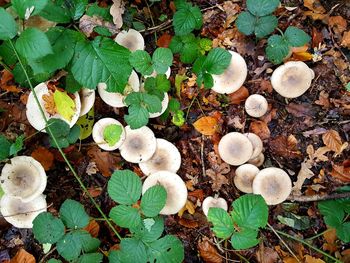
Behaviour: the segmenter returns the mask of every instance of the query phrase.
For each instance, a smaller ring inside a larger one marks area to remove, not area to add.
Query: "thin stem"
[[[327,195],[321,195],[303,196],[292,196],[288,197],[288,200],[292,201],[301,202],[310,202],[327,200],[340,199],[345,198],[349,198],[350,196],[350,192],[344,192],[342,193],[334,193]]]
[[[283,35],[284,37],[284,34],[282,30],[277,27],[277,29],[276,27],[277,31],[279,31],[282,37]]]
[[[67,165],[83,190],[88,196],[93,204],[102,216],[104,218],[111,229],[120,240],[122,239],[121,237],[110,221],[109,222],[108,218],[94,199],[91,195],[87,188],[85,186],[80,178],[72,166],[64,153],[58,143],[56,139],[51,130],[50,126],[47,126],[47,129],[47,130],[53,141],[55,145],[59,151]],[[47,119],[39,101],[39,100],[32,84],[25,68],[22,63],[21,59],[16,50],[12,41],[10,39],[10,43],[13,50],[25,75],[36,102],[38,106],[42,116],[46,124],[47,125]]]
[[[10,66],[7,66],[1,59],[0,61],[0,65],[2,66],[8,71],[12,74],[12,70],[8,67]]]
[[[319,237],[332,230],[331,228],[329,229],[328,229],[322,232],[311,237],[305,239],[306,241],[310,241]]]

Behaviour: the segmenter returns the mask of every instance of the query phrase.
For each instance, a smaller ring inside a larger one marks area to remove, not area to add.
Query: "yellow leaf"
[[[218,125],[217,121],[218,120],[213,117],[208,116],[204,117],[203,117],[197,120],[193,125],[197,131],[204,135],[212,135],[216,133],[217,129],[217,125]]]
[[[57,89],[54,93],[54,100],[56,107],[58,113],[66,120],[70,122],[74,114],[75,114],[76,108],[74,100],[70,97],[68,95],[66,92],[62,92],[58,90]]]
[[[94,123],[94,108],[92,107],[88,113],[80,117],[77,122],[77,126],[78,124],[80,128],[80,134],[79,138],[82,140],[85,139],[91,135]]]

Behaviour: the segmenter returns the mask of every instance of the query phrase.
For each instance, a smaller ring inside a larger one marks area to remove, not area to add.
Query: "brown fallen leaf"
[[[84,229],[85,230],[91,234],[91,236],[96,238],[98,235],[100,230],[100,226],[99,225],[95,220],[91,220],[89,223]]]
[[[318,258],[313,257],[309,255],[305,255],[305,263],[324,263],[326,262]]]
[[[33,255],[29,253],[25,250],[24,249],[20,249],[16,254],[11,260],[10,263],[36,263],[36,261]]]
[[[268,127],[266,122],[262,121],[254,121],[250,123],[249,131],[258,135],[262,140],[266,140],[266,139],[270,138],[271,133]]]
[[[346,30],[347,26],[347,21],[341,16],[331,16],[330,18],[329,16],[328,23],[331,28],[332,26],[332,28],[336,34],[340,34],[344,32]]]
[[[31,156],[40,163],[44,167],[45,171],[47,171],[51,169],[53,165],[54,161],[54,155],[46,148],[42,147],[38,147],[32,152]]]
[[[314,116],[314,110],[312,106],[308,103],[290,103],[286,106],[286,110],[291,114],[296,117]]]
[[[348,48],[350,48],[350,31],[346,31],[348,32],[344,32],[341,43],[341,46]]]
[[[319,148],[315,151],[312,145],[308,145],[307,148],[307,152],[309,156],[309,159],[313,162],[324,162],[329,161],[328,157],[323,154],[325,154],[331,150],[327,147],[321,147]]]
[[[205,237],[203,240],[199,241],[198,244],[198,248],[201,259],[202,258],[204,262],[209,263],[222,263],[223,261],[222,257],[220,255],[217,250],[214,246],[210,244],[209,239]]]
[[[331,175],[336,178],[345,183],[350,182],[350,160],[345,160],[342,165],[339,165],[333,164],[332,167]]]
[[[333,228],[323,234],[323,236],[326,242],[324,243],[322,248],[332,253],[338,250],[336,243],[337,238],[336,233],[336,229]]]
[[[95,197],[99,196],[102,192],[102,188],[100,187],[95,187],[97,188],[92,187],[87,189],[91,196],[95,198]]]
[[[324,134],[322,136],[323,143],[331,150],[335,152],[336,154],[340,154],[348,145],[347,143],[342,144],[342,140],[338,132],[332,129],[328,131]]]
[[[42,95],[42,98],[44,102],[44,107],[47,113],[51,115],[55,115],[57,112],[56,103],[55,105],[54,96],[54,91],[53,93],[50,89],[49,92],[50,93]]]
[[[274,263],[279,262],[280,259],[278,253],[273,249],[268,247],[262,246],[264,245],[259,245],[259,249],[256,253],[256,257],[258,262],[261,263]]]
[[[91,17],[87,15],[85,15],[81,17],[79,21],[79,29],[88,37],[90,37],[93,32],[95,27],[100,26],[107,28],[111,34],[115,34],[119,32],[119,28],[117,28],[117,26],[112,23],[107,21],[103,21],[102,18],[101,18],[97,16],[93,16]]]
[[[17,86],[13,84],[13,74],[7,70],[6,71],[5,69],[0,72],[1,73],[0,82],[0,88],[8,92],[18,93],[21,92],[21,89],[17,87]]]
[[[113,3],[110,9],[110,14],[111,14],[113,18],[113,22],[115,25],[117,29],[121,28],[123,24],[123,20],[122,16],[125,10],[124,4],[123,0],[113,0]]]
[[[319,95],[319,99],[315,101],[315,104],[319,105],[326,109],[328,109],[330,107],[329,94],[327,92],[323,91],[321,91]]]
[[[271,139],[271,140],[269,144],[271,152],[273,152],[276,156],[280,156],[287,159],[291,158],[292,159],[300,158],[301,157],[301,153],[298,149],[297,145],[298,143],[296,139],[293,135],[289,135],[288,137],[283,135],[281,135]]]
[[[195,212],[195,206],[191,201],[187,200],[185,206],[178,212],[178,216],[181,218],[184,212],[187,211],[188,211],[189,214],[193,215]]]
[[[312,166],[310,162],[305,161],[301,164],[301,168],[297,176],[297,180],[298,181],[294,182],[294,185],[292,189],[294,195],[301,195],[301,190],[306,179],[309,179],[313,177],[314,175],[314,174],[310,169]]]
[[[249,92],[247,88],[243,86],[236,91],[228,95],[229,99],[231,104],[240,104],[245,101],[248,97],[249,96]]]
[[[196,228],[200,225],[199,224],[197,221],[184,218],[180,218],[178,222],[179,222],[179,224],[187,228],[192,228],[190,229]]]
[[[98,146],[92,146],[87,153],[90,158],[92,158],[92,161],[95,162],[99,170],[102,174],[102,175],[106,177],[111,176],[112,172],[115,170],[120,168],[120,166],[121,158],[117,155],[115,153],[107,152],[102,152]]]
[[[226,185],[229,184],[229,180],[224,176],[230,172],[230,167],[229,165],[225,163],[221,163],[218,167],[214,167],[211,169],[207,169],[206,171],[206,175],[211,178],[212,186],[213,191],[219,191],[222,187],[222,185]]]
[[[172,37],[172,36],[167,33],[164,33],[163,35],[158,38],[157,42],[157,46],[160,47],[168,48],[170,44]]]
[[[309,9],[315,12],[320,14],[324,14],[326,11],[324,7],[322,5],[319,0],[304,0],[304,6]]]
[[[198,132],[204,135],[212,135],[216,133],[218,128],[218,123],[216,118],[209,116],[204,116],[206,117],[202,117],[196,121],[193,125]]]

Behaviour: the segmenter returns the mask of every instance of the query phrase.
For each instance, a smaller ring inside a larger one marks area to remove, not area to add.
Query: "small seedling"
[[[23,148],[24,135],[22,135],[18,136],[14,142],[9,141],[4,135],[0,134],[0,161],[4,160],[12,156],[16,156],[18,152],[22,150]]]
[[[181,35],[185,35],[190,33],[194,30],[198,30],[202,27],[202,23],[203,23],[201,11],[199,7],[183,0],[176,0],[175,5],[177,10],[173,18],[173,24],[175,32],[175,34],[181,36]]]

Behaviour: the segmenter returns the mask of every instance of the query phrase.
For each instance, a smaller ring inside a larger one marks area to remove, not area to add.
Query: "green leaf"
[[[180,102],[176,99],[172,98],[169,100],[168,109],[173,112],[174,112],[178,110],[180,110],[181,106]]]
[[[259,17],[257,20],[256,25],[254,30],[256,37],[261,38],[262,38],[268,35],[274,31],[278,24],[278,21],[276,17],[274,16],[266,16],[262,17]]]
[[[233,209],[231,213],[232,218],[235,223],[239,226],[248,228],[257,229],[260,227],[265,227],[267,223],[268,215],[268,209],[267,205],[262,196],[250,194],[246,194],[237,199],[232,203]]]
[[[71,121],[76,111],[76,107],[75,102],[66,92],[62,92],[58,90],[56,90],[53,96],[57,111],[63,118],[69,122]]]
[[[149,262],[166,263],[175,263],[182,262],[184,259],[184,250],[183,246],[181,242],[177,237],[170,235],[166,235],[160,239],[153,242],[149,244],[149,248],[148,252],[149,256]]]
[[[35,28],[29,28],[22,32],[22,33],[17,40],[15,45],[17,51],[21,56],[26,58],[29,60],[33,60],[41,58],[49,54],[52,54],[53,52],[51,45],[46,35],[41,31]]]
[[[246,2],[248,10],[253,14],[257,16],[265,16],[270,14],[278,7],[280,3],[279,0],[247,0],[247,2]]]
[[[0,7],[0,22],[1,20],[0,29],[0,40],[9,40],[13,38],[17,35],[17,25],[14,19],[10,14],[6,12],[4,8]]]
[[[214,81],[212,75],[208,73],[204,73],[203,76],[203,78],[204,88],[208,89],[212,87],[213,87],[214,83]]]
[[[38,14],[43,10],[46,5],[48,1],[46,0],[12,0],[11,3],[13,8],[21,19],[27,19],[29,18],[28,13],[26,18],[26,15],[28,9],[34,8],[32,12],[31,11],[30,16],[33,16]]]
[[[179,36],[175,36],[177,35],[173,36],[169,45],[169,47],[174,54],[176,53],[180,53],[183,49],[184,47],[184,43],[182,42],[182,38]]]
[[[164,92],[168,92],[169,91],[171,86],[170,82],[167,78],[165,74],[159,74],[154,78],[155,77],[150,77],[146,78],[144,87],[146,91],[150,94],[157,95],[161,101],[164,97]],[[161,97],[158,96],[158,94],[161,94]]]
[[[83,86],[95,90],[98,83],[102,82],[107,83],[108,91],[113,92],[118,92],[122,93],[128,81],[132,68],[129,62],[130,51],[127,49],[117,44],[111,39],[101,37],[97,37],[91,42],[84,40],[77,43],[72,61],[71,71],[75,79]]]
[[[278,35],[273,35],[268,38],[268,41],[267,46],[265,51],[268,59],[273,63],[276,64],[280,64],[283,60],[289,53],[289,47],[288,43],[285,39]]]
[[[121,227],[126,228],[133,228],[140,224],[141,224],[141,217],[139,213],[138,209],[135,208],[130,206],[122,205],[118,205],[114,207],[111,210],[109,215],[116,224]]]
[[[48,80],[52,75],[53,74],[46,74],[48,73],[34,75],[32,70],[26,62],[22,60],[23,65],[26,71],[33,86],[35,86],[40,83]],[[28,83],[26,76],[20,64],[18,62],[12,72],[17,83],[18,82],[22,87],[26,87],[29,88],[30,86]]]
[[[66,0],[48,0],[47,4],[46,5],[42,11],[40,12],[40,16],[50,21],[58,23],[69,23],[71,20],[70,12],[69,11],[65,6],[64,1]]]
[[[80,131],[79,138],[81,140],[88,138],[91,135],[94,123],[94,108],[92,107],[88,113],[84,115],[79,118],[76,124],[77,125],[80,127]]]
[[[85,234],[81,235],[82,245],[82,247],[83,251],[88,253],[93,252],[95,252],[98,248],[100,244],[100,243],[99,239],[95,238],[92,237],[88,232],[84,230],[85,231],[81,231]]]
[[[77,263],[98,263],[102,262],[103,258],[103,255],[100,253],[88,253],[90,254],[85,254],[79,257],[77,261]]]
[[[10,43],[10,41],[4,41],[0,46],[0,56],[4,62],[8,65],[12,65],[16,63],[17,61],[17,59],[13,49]],[[0,34],[1,36],[1,32]]]
[[[5,159],[9,157],[10,153],[10,150],[11,144],[4,135],[0,134],[0,161]]]
[[[80,133],[80,129],[78,125],[76,123],[70,130],[69,134],[67,138],[69,144],[73,144],[77,142],[76,141],[79,139]]]
[[[49,243],[49,244],[53,244],[55,243],[62,238],[65,232],[65,228],[63,223],[60,218],[55,217],[50,213],[46,212],[42,212],[44,213],[41,213],[34,219],[33,224],[33,232],[36,239],[42,244]]]
[[[242,228],[240,232],[236,232],[232,235],[231,239],[231,243],[234,249],[240,250],[245,249],[247,249],[253,247],[259,243],[259,241],[257,238],[258,231],[247,228]]]
[[[304,45],[310,41],[311,39],[311,37],[302,30],[298,28],[291,26],[289,26],[284,33],[284,36],[289,45],[293,47],[299,47]]]
[[[204,55],[206,52],[211,50],[212,48],[212,40],[211,40],[207,38],[203,38],[199,40],[199,48],[202,55]]]
[[[281,223],[291,227],[298,230],[302,230],[309,229],[310,227],[310,218],[307,216],[300,216],[293,213],[286,212],[285,215],[285,216],[278,215],[277,218]]]
[[[345,87],[345,90],[348,92],[350,92],[350,83],[349,81]],[[0,53],[0,55],[1,55],[1,54]]]
[[[64,1],[64,4],[66,8],[69,12],[71,17],[73,20],[77,20],[84,14],[86,7],[88,3],[88,0],[67,0],[69,1]]]
[[[60,208],[60,216],[62,220],[67,227],[72,229],[83,228],[87,226],[89,222],[89,217],[84,208],[83,205],[76,201],[74,200],[68,199],[63,202]]]
[[[202,25],[203,21],[202,20],[202,15],[200,10],[198,6],[192,6],[191,4],[182,5],[182,6],[183,7],[177,10],[173,18],[173,24],[176,36],[177,35],[185,35],[189,33],[195,29],[200,29]]]
[[[154,217],[158,215],[165,205],[167,197],[167,193],[163,186],[157,185],[155,185],[147,190],[143,195],[142,197],[140,206],[143,213],[146,217]]]
[[[68,261],[74,260],[78,258],[83,248],[83,242],[87,240],[86,239],[90,237],[91,238],[88,232],[80,230],[76,231],[69,232],[62,238],[58,241],[56,247],[58,252],[62,257]]]
[[[128,109],[128,114],[124,116],[124,118],[126,122],[131,128],[132,129],[137,129],[147,125],[148,123],[150,114],[149,113],[145,108],[133,105],[130,105]]]
[[[185,124],[184,112],[182,110],[179,110],[175,111],[171,121],[172,121],[173,124],[179,127],[180,127]]]
[[[349,243],[350,241],[350,222],[346,222],[336,228],[336,233],[339,238],[340,239],[345,243]]]
[[[254,16],[249,12],[241,12],[238,16],[235,23],[239,31],[245,35],[249,35],[253,34],[255,29],[256,17]]]
[[[9,152],[10,155],[15,155],[20,151],[24,148],[23,147],[24,135],[21,135],[17,137],[14,143],[11,144]]]
[[[156,49],[152,56],[152,61],[154,69],[158,74],[165,74],[168,69],[172,64],[173,60],[173,55],[170,49],[168,48],[162,48],[162,47]]]
[[[70,128],[68,124],[64,121],[60,119],[52,118],[50,119],[49,119],[47,123],[47,127],[45,129],[47,133],[49,133],[48,128],[49,127],[53,135],[57,140],[60,147],[64,148],[69,146],[68,135],[69,137],[70,132]],[[51,137],[50,135],[50,143],[53,147],[57,147],[56,146]]]
[[[135,173],[129,170],[118,170],[113,173],[108,183],[108,193],[112,199],[120,204],[127,205],[131,205],[137,202],[141,195],[141,191],[142,187],[141,180]]]
[[[62,261],[60,260],[55,259],[51,259],[46,263],[62,263]]]
[[[131,54],[129,58],[130,63],[135,69],[135,70],[143,75],[151,75],[153,71],[153,68],[151,56],[145,51],[141,50],[137,50]]]
[[[125,262],[125,263],[129,262],[146,263],[147,261],[147,254],[145,246],[142,242],[141,240],[138,240],[134,238],[125,238],[121,240],[120,246],[121,256],[120,254],[121,261],[119,262]]]
[[[113,124],[106,126],[103,132],[103,137],[106,142],[111,146],[115,145],[120,139],[120,137],[123,131],[123,129],[121,125]]]
[[[108,28],[101,26],[98,26],[94,27],[93,31],[97,33],[102,36],[111,37],[113,35],[109,30]]]
[[[73,93],[78,92],[82,89],[82,85],[76,81],[71,73],[68,73],[68,74],[64,80],[65,86],[65,90],[70,93]]]
[[[181,62],[189,64],[189,63],[193,63],[198,56],[199,50],[199,48],[198,43],[185,43],[185,44],[180,54],[180,58]]]
[[[164,230],[164,221],[163,217],[159,216],[151,219],[147,218],[143,220],[141,224],[135,227],[130,229],[130,230],[134,235],[135,238],[140,239],[145,243],[149,243],[154,241],[158,239],[162,234]],[[154,221],[153,225],[149,226],[146,225],[147,221],[145,220],[152,220]]]
[[[334,228],[338,228],[342,223],[345,215],[344,210],[341,204],[334,200],[326,200],[328,201],[323,201],[318,203],[318,207],[320,211],[320,213],[324,216],[324,220],[327,225],[332,227]]]
[[[98,16],[102,18],[106,21],[110,21],[110,23],[113,19],[111,15],[110,14],[110,7],[101,7],[97,4],[99,3],[93,3],[93,4],[89,6],[86,12],[86,16],[87,15],[91,17],[94,16]]]
[[[213,228],[212,229],[217,237],[226,239],[230,237],[234,231],[234,227],[233,222],[231,218],[227,212],[223,209],[221,208],[211,207],[210,209],[209,207],[208,217],[207,215],[208,221],[209,221],[213,224]]]
[[[222,74],[229,65],[230,64],[232,55],[226,50],[222,48],[213,48],[208,54],[204,62],[203,67],[208,73],[213,74]]]

